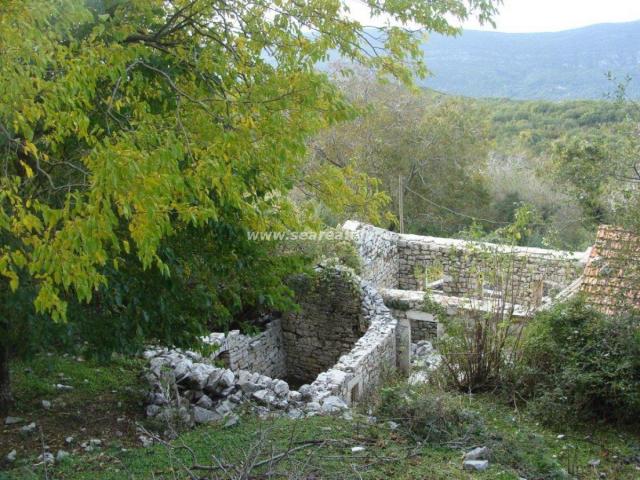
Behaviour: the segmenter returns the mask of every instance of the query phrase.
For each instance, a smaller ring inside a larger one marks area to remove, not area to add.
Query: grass
[[[44,442],[54,454],[60,449],[67,451],[78,451],[82,442],[95,438],[118,445],[132,446],[138,443],[135,423],[143,420],[143,386],[140,381],[141,361],[128,359],[115,359],[106,364],[74,357],[53,355],[41,355],[27,362],[15,362],[12,366],[12,378],[16,406],[10,415],[24,419],[21,423],[9,426],[0,421],[0,470],[4,458],[9,451],[16,449],[19,464],[30,464],[42,452]],[[27,435],[20,432],[21,427],[35,421],[37,428],[35,433]],[[69,391],[57,389],[57,384],[73,387]],[[42,404],[43,399],[51,403],[50,409],[45,409]],[[74,437],[73,443],[67,444],[64,439],[70,436]]]
[[[85,360],[79,357],[59,356],[51,354],[39,356],[28,362],[17,362],[13,365],[12,372],[14,387],[14,393],[19,401],[17,405],[18,409],[27,410],[44,397],[59,396],[63,394],[54,385],[59,384],[73,386],[73,391],[66,396],[69,400],[85,400],[97,395],[113,392],[119,393],[125,398],[129,389],[138,387],[138,377],[141,365],[141,361],[121,358],[113,360],[107,364],[102,364],[95,361]]]
[[[447,408],[462,412],[481,426],[468,436],[463,428],[429,443],[405,431],[406,419],[396,418],[400,428],[391,429],[386,418],[381,417],[372,425],[365,415],[355,415],[353,420],[327,417],[314,417],[296,421],[282,418],[262,420],[246,411],[238,425],[228,428],[218,425],[205,426],[183,433],[171,442],[143,449],[137,440],[136,424],[144,424],[138,376],[140,365],[138,361],[117,360],[107,366],[88,361],[80,362],[72,358],[46,356],[15,367],[16,393],[21,405],[15,413],[42,426],[42,436],[25,437],[15,433],[20,427],[3,427],[0,455],[4,456],[12,448],[18,447],[20,460],[8,471],[0,472],[0,479],[29,479],[44,478],[43,466],[35,461],[43,440],[54,454],[58,447],[72,452],[71,458],[48,468],[47,479],[139,479],[236,478],[224,475],[224,470],[265,460],[293,449],[285,458],[253,470],[254,479],[265,473],[288,475],[292,478],[337,479],[470,479],[550,479],[575,478],[589,480],[603,478],[627,480],[640,478],[640,436],[604,425],[575,425],[558,430],[538,424],[527,415],[500,404],[491,396],[446,395]],[[481,444],[492,450],[489,470],[482,473],[469,473],[462,470],[462,453]],[[87,454],[78,447],[79,441],[98,437],[104,442],[101,448]],[[53,386],[54,382],[75,386],[73,391],[60,393]],[[65,435],[74,435],[79,440],[71,447],[59,443]],[[44,398],[54,401],[52,411],[43,411],[39,402]],[[426,398],[434,393],[424,388],[417,397]],[[597,459],[600,463],[595,468],[588,463]],[[432,412],[422,411],[427,420]],[[362,451],[351,451],[355,447],[365,447]],[[61,373],[64,381],[54,380]]]

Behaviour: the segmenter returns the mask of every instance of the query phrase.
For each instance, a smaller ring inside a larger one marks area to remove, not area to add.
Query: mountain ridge
[[[640,98],[640,82],[634,77],[640,77],[640,20],[635,22],[598,24],[566,31],[533,33],[509,33],[490,31],[466,30],[456,37],[448,37],[432,33],[422,47],[427,65],[433,76],[418,82],[423,86],[446,93],[475,97],[495,97],[528,100],[546,99],[551,100],[598,99],[615,90],[617,84],[607,79],[607,73],[611,72],[620,82],[628,75],[632,77],[627,90],[629,97]]]

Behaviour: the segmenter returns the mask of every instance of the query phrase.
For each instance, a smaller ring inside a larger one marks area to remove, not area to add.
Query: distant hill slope
[[[628,89],[628,94],[636,98],[640,97],[640,21],[628,23],[596,25],[579,29],[560,32],[515,34],[477,31],[466,31],[458,37],[431,36],[423,46],[428,66],[434,76],[420,83],[424,86],[444,92],[475,97],[504,97],[518,99],[597,99],[616,88],[606,77],[606,72],[611,71],[621,79],[626,75],[634,77]]]

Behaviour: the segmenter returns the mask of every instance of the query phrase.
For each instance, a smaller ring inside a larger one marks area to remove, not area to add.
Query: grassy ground
[[[591,479],[603,478],[628,480],[640,478],[640,436],[605,426],[571,426],[560,430],[543,427],[522,413],[500,405],[490,396],[451,396],[450,401],[481,424],[481,429],[472,436],[426,443],[405,431],[402,419],[394,419],[401,425],[394,429],[381,417],[374,426],[361,414],[352,419],[316,417],[298,421],[283,419],[261,420],[247,413],[236,426],[226,428],[215,424],[181,434],[176,440],[146,448],[139,447],[134,422],[140,422],[142,409],[137,391],[139,365],[134,362],[117,362],[108,368],[69,359],[43,357],[32,364],[18,366],[16,379],[21,408],[17,413],[43,426],[43,438],[55,454],[60,437],[76,434],[80,442],[89,438],[101,438],[104,445],[89,454],[77,448],[67,460],[47,470],[47,479],[140,479],[241,478],[236,469],[251,470],[245,478],[283,477],[313,479],[387,479],[552,479],[568,478]],[[0,474],[0,478],[23,479],[44,478],[44,465],[33,465],[41,447],[39,434],[33,438],[17,435],[18,427],[3,427],[0,456],[19,445],[21,460],[10,470]],[[492,449],[491,467],[484,473],[467,473],[460,468],[463,451],[479,445],[487,445]],[[76,388],[71,392],[59,394],[50,385],[50,375],[63,373]],[[50,412],[42,411],[40,400],[53,398],[54,406]],[[588,465],[592,460],[600,460],[597,466]],[[25,373],[23,368],[32,368],[32,373]]]
[[[44,443],[54,455],[60,448],[71,453],[80,450],[80,444],[91,439],[98,439],[115,444],[130,446],[138,443],[135,423],[142,419],[143,387],[138,378],[141,370],[141,362],[136,360],[116,360],[104,365],[79,358],[50,355],[43,355],[27,363],[15,362],[12,369],[13,388],[17,407],[11,412],[11,416],[21,418],[22,422],[12,425],[4,425],[4,419],[0,419],[0,471],[5,457],[11,450],[16,449],[19,461],[31,461],[42,453]],[[21,428],[32,422],[36,423],[36,432],[27,435],[20,432]],[[73,387],[70,391],[57,389],[57,384]],[[43,407],[43,400],[51,403],[49,410]],[[64,439],[71,436],[75,439],[71,444]]]

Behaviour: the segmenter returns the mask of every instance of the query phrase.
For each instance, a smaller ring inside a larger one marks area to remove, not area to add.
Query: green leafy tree
[[[555,144],[553,165],[558,180],[569,188],[582,207],[589,220],[596,225],[607,221],[608,213],[605,196],[608,190],[609,180],[613,170],[607,151],[604,140],[600,138],[583,139],[577,136]]]
[[[362,46],[370,33],[347,15],[347,2],[328,0],[222,1],[212,0],[5,0],[0,7],[0,152],[0,289],[17,299],[33,298],[35,313],[54,322],[84,321],[70,316],[69,301],[89,302],[107,288],[111,270],[120,271],[123,263],[139,262],[141,270],[155,269],[167,278],[171,275],[171,262],[161,251],[164,241],[188,228],[206,228],[214,221],[243,230],[293,229],[306,221],[291,204],[288,193],[296,181],[309,135],[350,115],[352,109],[326,76],[313,68],[332,51],[374,70],[410,83],[413,72],[425,73],[417,35],[401,26],[384,27],[384,45],[373,53]],[[491,19],[497,0],[384,1],[365,1],[373,16],[387,16],[390,24],[417,24],[442,33],[457,32],[450,22],[477,14],[482,21]],[[7,307],[4,303],[0,321],[0,408],[5,411],[10,399],[8,369],[9,339],[23,320]]]
[[[441,96],[409,88],[399,83],[380,83],[372,76],[362,72],[357,76],[340,82],[341,89],[362,112],[356,120],[323,131],[313,142],[313,159],[310,165],[320,169],[327,166],[351,167],[380,180],[382,188],[392,197],[395,213],[398,206],[399,176],[403,183],[405,221],[409,232],[450,235],[471,224],[474,216],[484,216],[483,205],[488,204],[488,194],[484,180],[483,171],[489,148],[489,124],[484,109],[462,99]]]

